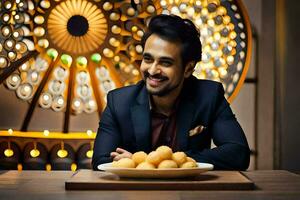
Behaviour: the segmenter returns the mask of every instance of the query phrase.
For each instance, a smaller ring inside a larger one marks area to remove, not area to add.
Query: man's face
[[[170,42],[161,38],[157,34],[152,34],[146,41],[144,49],[143,58],[140,69],[143,78],[146,84],[146,88],[151,95],[166,96],[178,90],[180,90],[183,83],[184,77],[184,68],[181,61],[181,47],[179,43]]]

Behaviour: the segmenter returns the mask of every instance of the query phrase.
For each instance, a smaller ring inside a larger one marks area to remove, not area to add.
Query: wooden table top
[[[70,199],[91,200],[95,199],[100,200],[113,200],[117,199],[136,200],[146,200],[150,199],[161,200],[175,200],[188,199],[197,200],[201,199],[210,200],[244,199],[242,200],[265,199],[300,200],[300,176],[291,172],[280,170],[269,170],[267,171],[252,171],[244,172],[242,173],[255,183],[256,188],[253,190],[244,191],[240,190],[226,191],[208,191],[204,190],[200,191],[193,190],[177,191],[137,191],[111,191],[107,190],[97,191],[73,191],[65,190],[65,182],[71,178],[74,172],[68,171],[0,171],[0,199],[12,200],[13,199],[46,199],[53,200]]]

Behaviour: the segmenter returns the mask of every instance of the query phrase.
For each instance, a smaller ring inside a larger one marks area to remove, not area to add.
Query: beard
[[[181,85],[181,83],[180,81],[177,83],[173,85],[171,84],[165,84],[164,86],[164,82],[166,82],[170,79],[168,77],[160,75],[159,74],[151,76],[148,72],[144,72],[144,80],[146,84],[146,88],[149,94],[152,95],[161,97],[166,96],[169,94]],[[162,84],[163,85],[156,88],[151,87],[147,82],[147,79],[152,79],[150,78],[159,79]],[[181,80],[180,78],[179,80]]]

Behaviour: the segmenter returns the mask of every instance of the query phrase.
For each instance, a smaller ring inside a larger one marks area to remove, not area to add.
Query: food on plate
[[[174,154],[173,152],[172,159],[173,160],[177,163],[178,167],[179,166],[186,162],[187,158],[186,154],[183,152],[176,152]]]
[[[138,165],[146,160],[147,155],[144,151],[140,151],[135,153],[134,153],[131,158],[135,163],[137,165]]]
[[[172,159],[172,155],[173,153],[171,148],[167,146],[161,146],[157,148],[156,151],[160,153],[163,160],[168,160]]]
[[[191,161],[188,161],[184,163],[179,167],[182,168],[193,168],[197,167],[197,164],[196,163]]]
[[[115,161],[112,163],[112,167],[123,168],[135,168],[135,163],[132,159],[128,158],[123,158],[117,161]]]
[[[153,151],[149,153],[146,159],[146,162],[148,162],[156,166],[158,166],[159,163],[163,160],[160,153],[156,151]]]
[[[141,163],[135,168],[140,169],[155,169],[155,166],[152,164],[147,162],[143,162]]]
[[[112,167],[121,168],[126,168],[147,169],[167,169],[182,168],[187,169],[192,168],[196,168],[198,167],[197,163],[193,158],[189,157],[183,152],[177,152],[173,153],[172,149],[170,147],[166,146],[161,146],[156,149],[156,150],[151,152],[148,154],[142,151],[139,151],[133,154],[131,158],[123,158],[117,161],[113,161],[111,165]]]
[[[196,163],[196,162],[193,158],[189,157],[187,157],[186,160],[189,161]]]
[[[178,167],[175,161],[171,160],[163,160],[158,166],[159,169],[166,168],[178,168]]]

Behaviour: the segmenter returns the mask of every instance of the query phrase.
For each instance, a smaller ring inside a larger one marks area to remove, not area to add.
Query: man
[[[143,58],[140,68],[143,80],[134,85],[111,91],[107,97],[107,106],[102,115],[94,145],[93,166],[95,170],[99,164],[127,157],[138,151],[144,151],[148,153],[162,145],[167,145],[175,151],[183,151],[198,162],[205,162],[213,164],[215,169],[246,170],[249,164],[250,152],[244,133],[231,110],[229,105],[224,97],[224,91],[221,83],[207,80],[197,80],[192,74],[196,63],[201,60],[201,44],[199,38],[199,33],[193,23],[189,20],[171,15],[159,15],[152,18],[142,41],[144,47]],[[210,150],[211,140],[212,138],[217,147]]]

